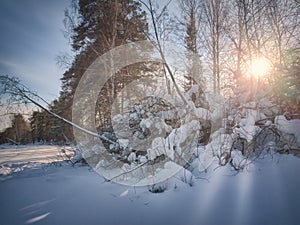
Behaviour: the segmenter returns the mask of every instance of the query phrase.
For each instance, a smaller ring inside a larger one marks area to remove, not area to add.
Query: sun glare
[[[257,77],[260,77],[266,75],[269,71],[271,67],[270,63],[266,58],[260,57],[255,59],[254,59],[250,65],[250,71],[251,75],[253,75]]]

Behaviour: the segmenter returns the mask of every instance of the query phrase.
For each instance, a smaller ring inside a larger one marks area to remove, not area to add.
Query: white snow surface
[[[190,173],[182,171],[165,183],[156,185],[166,188],[166,192],[154,194],[148,191],[148,187],[141,187],[137,188],[120,185],[106,181],[88,166],[80,165],[73,166],[69,163],[60,161],[64,159],[58,146],[33,146],[13,147],[8,146],[0,151],[0,167],[16,168],[20,165],[29,165],[18,172],[11,170],[8,174],[1,170],[0,181],[0,225],[36,224],[46,224],[80,225],[84,224],[107,225],[152,225],[169,224],[204,225],[267,224],[297,224],[300,220],[299,210],[300,206],[300,179],[300,159],[291,155],[282,155],[271,153],[262,155],[238,174],[229,165],[220,167],[213,161],[207,171],[191,181]],[[198,150],[203,154],[204,149]]]
[[[68,150],[68,149],[57,146],[45,145],[13,146],[9,145],[2,145],[0,148],[0,175],[8,175],[12,173],[22,171],[27,168],[32,168],[38,165],[57,162],[69,159],[74,155],[72,151]]]

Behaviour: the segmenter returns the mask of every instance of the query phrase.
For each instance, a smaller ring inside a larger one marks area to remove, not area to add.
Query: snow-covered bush
[[[178,97],[162,92],[157,92],[141,99],[128,103],[124,110],[113,115],[111,124],[102,129],[101,134],[111,141],[102,141],[110,157],[100,157],[95,161],[96,169],[108,171],[111,180],[131,182],[135,184],[143,184],[147,179],[158,183],[168,173],[175,175],[174,168],[183,168],[189,171],[190,177],[185,177],[185,182],[192,185],[193,177],[207,171],[209,167],[217,162],[221,166],[229,165],[235,170],[241,170],[245,168],[264,151],[283,151],[287,152],[300,147],[299,136],[299,122],[295,120],[288,120],[283,116],[279,116],[280,109],[268,94],[268,90],[259,90],[254,94],[239,86],[234,95],[225,99],[220,95],[214,95],[204,92],[199,93],[199,89],[195,85],[183,95],[188,103],[184,104]],[[153,187],[153,193],[157,189]],[[114,164],[113,160],[119,162]]]

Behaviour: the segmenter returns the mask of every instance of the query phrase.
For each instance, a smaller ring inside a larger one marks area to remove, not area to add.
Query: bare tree
[[[204,0],[202,6],[204,11],[203,15],[204,19],[205,30],[203,32],[206,34],[205,39],[205,43],[204,43],[208,53],[211,57],[211,66],[213,77],[213,87],[214,93],[220,93],[221,85],[220,86],[221,78],[221,55],[222,41],[224,33],[224,27],[227,16],[227,6],[226,1],[222,0]]]
[[[182,13],[182,17],[180,21],[184,28],[184,44],[187,51],[187,56],[189,63],[187,70],[187,77],[188,82],[187,87],[188,88],[195,84],[195,82],[192,78],[198,77],[200,81],[201,80],[203,73],[202,69],[202,65],[199,52],[199,44],[200,24],[202,19],[201,14],[202,13],[201,9],[201,5],[199,1],[195,0],[180,0],[179,2],[181,11]]]
[[[269,23],[271,27],[271,31],[270,35],[272,35],[275,45],[273,45],[276,50],[274,54],[276,56],[276,60],[279,65],[286,65],[287,61],[285,56],[287,51],[292,49],[292,46],[300,42],[299,35],[300,30],[299,25],[300,16],[299,11],[299,4],[296,3],[289,0],[274,0],[268,2],[266,9],[267,18]]]
[[[150,0],[148,0],[148,4],[147,4],[143,1],[140,0],[139,2],[141,2],[147,9],[150,14],[151,19],[153,27],[154,32],[155,44],[156,47],[159,53],[167,73],[170,77],[173,84],[177,92],[182,100],[185,104],[186,105],[188,105],[187,101],[184,96],[179,87],[175,79],[174,73],[173,73],[171,68],[167,62],[164,52],[163,45],[160,38],[159,37],[159,31],[157,25],[157,19],[155,15],[155,11],[153,6],[153,2]]]

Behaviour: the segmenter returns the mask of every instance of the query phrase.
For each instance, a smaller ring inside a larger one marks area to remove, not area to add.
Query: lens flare
[[[250,72],[252,76],[261,77],[265,75],[270,71],[271,65],[269,61],[265,58],[261,57],[257,57],[259,58],[254,59],[250,65]]]

